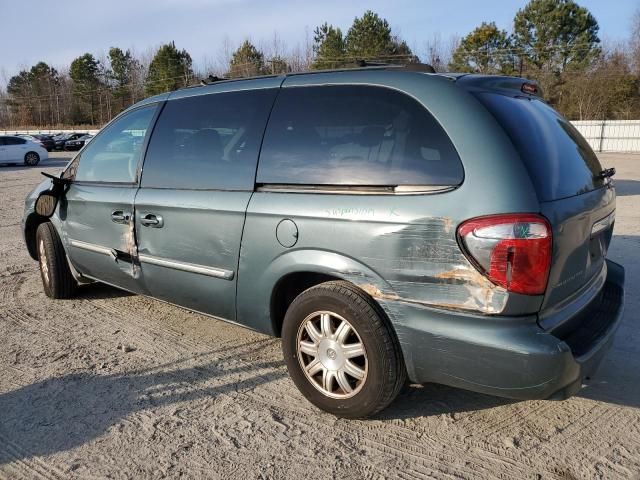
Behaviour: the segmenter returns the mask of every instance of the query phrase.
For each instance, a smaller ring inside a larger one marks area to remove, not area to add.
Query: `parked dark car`
[[[438,383],[516,399],[563,399],[575,394],[600,363],[621,322],[624,302],[624,268],[606,258],[614,227],[616,198],[611,169],[606,169],[577,130],[543,100],[535,83],[516,77],[422,73],[395,66],[216,82],[148,98],[115,117],[69,164],[60,177],[42,182],[26,199],[23,231],[30,256],[38,261],[45,294],[56,299],[71,297],[79,284],[99,281],[282,338],[283,356],[294,383],[311,403],[340,417],[370,416],[388,405],[406,383]]]
[[[53,150],[55,146],[55,141],[54,141],[52,136],[43,134],[37,134],[33,135],[35,138],[39,139],[44,148],[49,152]]]
[[[66,141],[64,146],[64,150],[69,151],[76,151],[81,149],[85,144],[93,138],[93,135],[87,135],[82,136],[75,139],[70,139]]]
[[[70,134],[64,134],[55,138],[54,141],[55,141],[54,150],[64,150],[66,142],[71,140],[75,140],[87,134],[84,133],[72,133]]]

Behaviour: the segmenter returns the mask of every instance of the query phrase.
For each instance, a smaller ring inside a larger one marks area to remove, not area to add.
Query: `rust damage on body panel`
[[[449,218],[427,218],[418,223],[398,226],[392,229],[387,228],[380,234],[373,237],[367,246],[362,257],[370,267],[380,274],[388,286],[381,287],[367,278],[348,275],[350,280],[374,298],[387,301],[398,301],[439,308],[473,311],[489,314],[497,314],[503,311],[508,297],[508,292],[490,281],[471,264],[460,249],[455,237],[455,222]]]
[[[384,293],[376,286],[372,284],[360,284],[356,283],[356,285],[372,297],[378,300],[392,301],[396,301],[437,308],[442,308],[452,310],[474,311],[491,314],[498,314],[503,310],[504,306],[500,307],[496,306],[493,298],[494,288],[500,288],[495,286],[488,288],[477,288],[470,286],[468,289],[468,295],[459,302],[443,302],[436,299],[432,300],[409,298],[400,296],[396,293]]]

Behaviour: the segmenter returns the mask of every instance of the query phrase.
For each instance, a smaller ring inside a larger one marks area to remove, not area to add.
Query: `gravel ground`
[[[64,165],[64,155],[56,154],[40,168],[0,167],[0,478],[19,478],[277,478],[640,478],[640,329],[637,321],[640,308],[640,155],[601,155],[605,165],[617,167],[618,203],[616,229],[609,256],[627,268],[627,311],[613,348],[589,387],[565,402],[538,401],[514,402],[436,385],[410,388],[378,418],[366,421],[346,421],[318,411],[303,399],[287,376],[277,340],[155,301],[96,284],[82,289],[78,299],[54,302],[43,295],[36,263],[29,258],[21,239],[20,222],[25,194],[41,179],[38,171],[58,172]]]

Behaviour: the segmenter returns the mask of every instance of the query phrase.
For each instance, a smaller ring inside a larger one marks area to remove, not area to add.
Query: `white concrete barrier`
[[[570,122],[576,127],[589,143],[595,152],[640,152],[640,120],[590,120],[588,121],[576,121]]]
[[[67,129],[55,129],[51,130],[45,129],[32,129],[30,130],[0,130],[0,135],[9,135],[30,134],[28,135],[37,134],[44,134],[49,135],[61,133],[77,133],[96,134],[100,129],[75,129],[71,130]]]

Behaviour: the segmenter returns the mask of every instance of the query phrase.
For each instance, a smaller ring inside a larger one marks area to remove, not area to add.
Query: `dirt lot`
[[[435,385],[411,388],[376,420],[347,422],[317,411],[304,400],[287,376],[277,340],[154,301],[101,286],[83,287],[78,299],[52,302],[43,294],[36,263],[29,258],[21,240],[20,223],[25,195],[40,179],[40,168],[0,167],[0,478],[125,478],[202,477],[223,478],[517,478],[640,478],[640,287],[640,156],[602,155],[605,165],[617,167],[618,202],[617,221],[609,257],[627,266],[627,311],[613,348],[591,385],[569,401],[514,402]],[[64,164],[61,154],[42,165],[47,172],[57,172]]]

